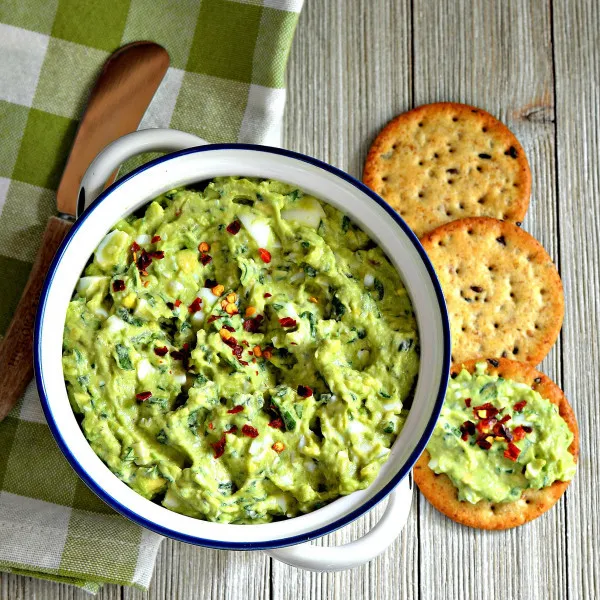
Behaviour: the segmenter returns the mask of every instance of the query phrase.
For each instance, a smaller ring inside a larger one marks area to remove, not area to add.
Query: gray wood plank
[[[570,600],[600,597],[600,583],[598,571],[600,563],[600,529],[598,508],[600,504],[600,467],[597,458],[600,452],[598,397],[600,386],[600,305],[598,299],[600,284],[599,248],[600,244],[600,169],[598,159],[600,152],[600,56],[598,50],[600,31],[600,6],[596,0],[573,1],[553,0],[556,79],[556,117],[558,129],[557,159],[559,198],[560,243],[563,281],[567,298],[565,322],[562,335],[564,351],[564,389],[576,412],[580,429],[581,457],[577,476],[570,489],[567,500],[567,516],[568,536],[566,549]]]
[[[506,123],[522,142],[529,159],[533,177],[532,200],[523,227],[541,241],[553,258],[559,262],[557,227],[557,195],[555,181],[555,137],[550,7],[547,1],[492,2],[485,0],[466,1],[414,0],[414,105],[443,100],[463,102],[484,108]],[[455,524],[441,515],[421,497],[421,592],[423,598],[565,598],[567,591],[565,552],[566,538],[564,503],[542,518],[514,531],[492,533],[471,530]],[[558,343],[540,368],[560,384],[560,363],[561,349]]]
[[[270,598],[270,560],[262,553],[218,551],[189,545],[170,540],[164,540],[157,561],[156,568],[149,592],[145,593],[135,589],[123,588],[123,600],[149,600],[206,598],[213,600],[245,600],[249,598],[260,600]]]
[[[363,164],[369,145],[382,125],[396,114],[409,108],[411,96],[411,72],[410,1],[364,0],[351,1],[333,0],[326,2],[307,2],[301,16],[288,67],[288,99],[284,146],[322,159],[343,169],[360,178]],[[272,583],[274,599],[303,598],[334,600],[352,598],[387,599],[418,597],[417,509],[413,509],[406,531],[388,551],[369,565],[351,571],[332,574],[306,573],[273,560]],[[341,531],[331,535],[318,543],[339,544],[354,540],[376,523],[383,507],[379,507]]]

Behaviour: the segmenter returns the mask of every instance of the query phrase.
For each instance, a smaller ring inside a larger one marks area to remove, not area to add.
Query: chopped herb
[[[350,224],[350,219],[345,214],[342,219],[342,230],[343,232],[347,232],[349,228]]]
[[[317,273],[316,269],[306,263],[302,263],[301,266],[303,269],[306,275],[313,278],[316,277]]]
[[[332,317],[336,320],[340,320],[346,311],[346,307],[338,297],[335,294],[332,298]]]
[[[374,281],[374,287],[378,294],[378,296],[379,300],[383,300],[385,291],[384,289],[384,285],[383,284],[379,279],[375,278]]]
[[[124,370],[133,370],[133,367],[127,347],[121,344],[116,345],[117,360],[119,367]]]

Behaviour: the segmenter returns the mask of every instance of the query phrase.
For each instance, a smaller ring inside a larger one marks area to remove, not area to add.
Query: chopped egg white
[[[315,198],[308,197],[299,201],[293,208],[289,208],[281,212],[281,217],[285,220],[292,221],[317,229],[321,220],[326,217],[325,213],[321,205]]]

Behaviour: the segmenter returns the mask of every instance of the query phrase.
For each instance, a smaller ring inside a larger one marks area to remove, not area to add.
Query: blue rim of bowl
[[[326,535],[350,523],[370,510],[390,493],[409,472],[425,448],[441,410],[447,386],[450,367],[451,347],[449,320],[443,293],[433,266],[416,236],[400,216],[383,199],[354,177],[335,167],[307,155],[279,148],[251,144],[230,143],[226,144],[208,144],[170,153],[144,164],[111,185],[86,209],[71,228],[54,257],[43,285],[34,330],[34,368],[37,388],[48,425],[60,449],[78,475],[97,496],[119,513],[135,523],[161,535],[187,543],[223,550],[268,550],[306,542]],[[432,414],[418,444],[404,464],[386,485],[370,499],[358,508],[331,523],[307,533],[270,541],[258,542],[232,542],[211,540],[185,534],[159,525],[139,515],[122,504],[98,485],[81,465],[64,440],[48,404],[41,364],[41,345],[40,340],[48,293],[61,259],[79,228],[93,213],[96,207],[113,191],[138,174],[164,162],[188,154],[221,150],[249,150],[285,156],[315,166],[341,178],[355,187],[383,208],[408,237],[418,252],[434,287],[442,318],[443,340],[442,379]]]

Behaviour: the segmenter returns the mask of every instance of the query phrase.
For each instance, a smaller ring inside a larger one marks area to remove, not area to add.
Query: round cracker
[[[419,237],[439,226],[456,219],[474,216],[485,216],[517,222],[522,221],[527,211],[531,188],[531,174],[525,152],[512,132],[502,123],[488,113],[476,107],[455,103],[435,103],[422,106],[402,114],[389,122],[379,134],[371,147],[366,160],[363,176],[364,183],[381,196],[396,210]]]
[[[494,503],[482,500],[475,504],[458,500],[458,491],[446,474],[437,474],[427,466],[431,457],[426,450],[415,464],[413,474],[415,482],[428,501],[438,510],[456,522],[475,528],[486,529],[506,529],[518,526],[537,518],[552,507],[565,491],[570,482],[555,482],[548,487],[537,490],[525,490],[519,500],[503,503]],[[558,406],[559,413],[575,437],[568,449],[577,463],[579,452],[579,439],[578,428],[574,413],[561,389],[548,377],[525,363],[504,359],[488,359],[487,373],[529,385],[543,397]],[[458,373],[463,367],[473,374],[475,365],[486,358],[453,365],[451,373]]]
[[[559,335],[564,313],[564,299],[561,279],[550,257],[537,240],[514,224],[484,217],[455,220],[427,234],[421,241],[433,264],[444,293],[450,318],[453,362],[460,362],[480,356],[501,357],[530,363],[534,367],[546,356]]]

